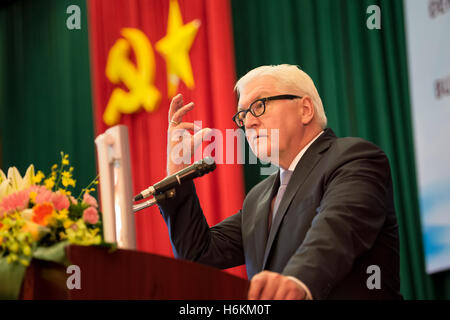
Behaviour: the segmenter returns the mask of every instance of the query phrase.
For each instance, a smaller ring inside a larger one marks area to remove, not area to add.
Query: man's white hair
[[[327,120],[321,99],[312,79],[303,71],[298,66],[286,64],[279,65],[267,65],[258,67],[250,71],[239,79],[236,84],[235,89],[239,97],[240,93],[247,84],[253,80],[262,76],[270,76],[274,78],[274,85],[278,90],[282,91],[289,90],[281,93],[285,94],[295,94],[301,96],[307,95],[310,96],[313,102],[315,114],[315,119],[322,129],[326,128]]]

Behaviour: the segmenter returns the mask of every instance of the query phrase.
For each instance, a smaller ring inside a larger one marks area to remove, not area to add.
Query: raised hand
[[[192,157],[197,149],[205,138],[213,131],[209,128],[204,128],[197,131],[193,122],[183,122],[183,117],[195,107],[193,101],[183,106],[183,98],[181,94],[178,94],[172,99],[169,110],[169,119],[167,150],[167,171],[168,175],[172,174],[188,166],[191,162]],[[195,131],[194,135],[189,131]]]

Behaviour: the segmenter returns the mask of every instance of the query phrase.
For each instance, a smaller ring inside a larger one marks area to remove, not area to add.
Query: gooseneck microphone
[[[200,160],[185,168],[165,178],[159,182],[148,188],[144,190],[134,197],[134,201],[138,201],[145,198],[155,194],[163,193],[181,184],[185,181],[194,179],[212,171],[217,167],[214,161],[211,157],[205,157],[204,159]]]

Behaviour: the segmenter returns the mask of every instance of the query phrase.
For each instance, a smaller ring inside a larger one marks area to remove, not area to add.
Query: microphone
[[[165,178],[159,182],[148,188],[144,190],[134,197],[134,201],[138,201],[142,199],[146,198],[154,194],[162,193],[171,189],[185,181],[194,179],[212,171],[217,167],[214,161],[211,157],[205,157],[204,159],[200,160],[185,168]]]

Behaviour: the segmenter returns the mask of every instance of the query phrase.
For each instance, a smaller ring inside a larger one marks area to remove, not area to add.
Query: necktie
[[[274,221],[276,215],[287,186],[291,177],[293,172],[284,169],[280,176],[280,185],[274,202],[273,209],[269,218],[269,232],[272,222],[273,221]]]

